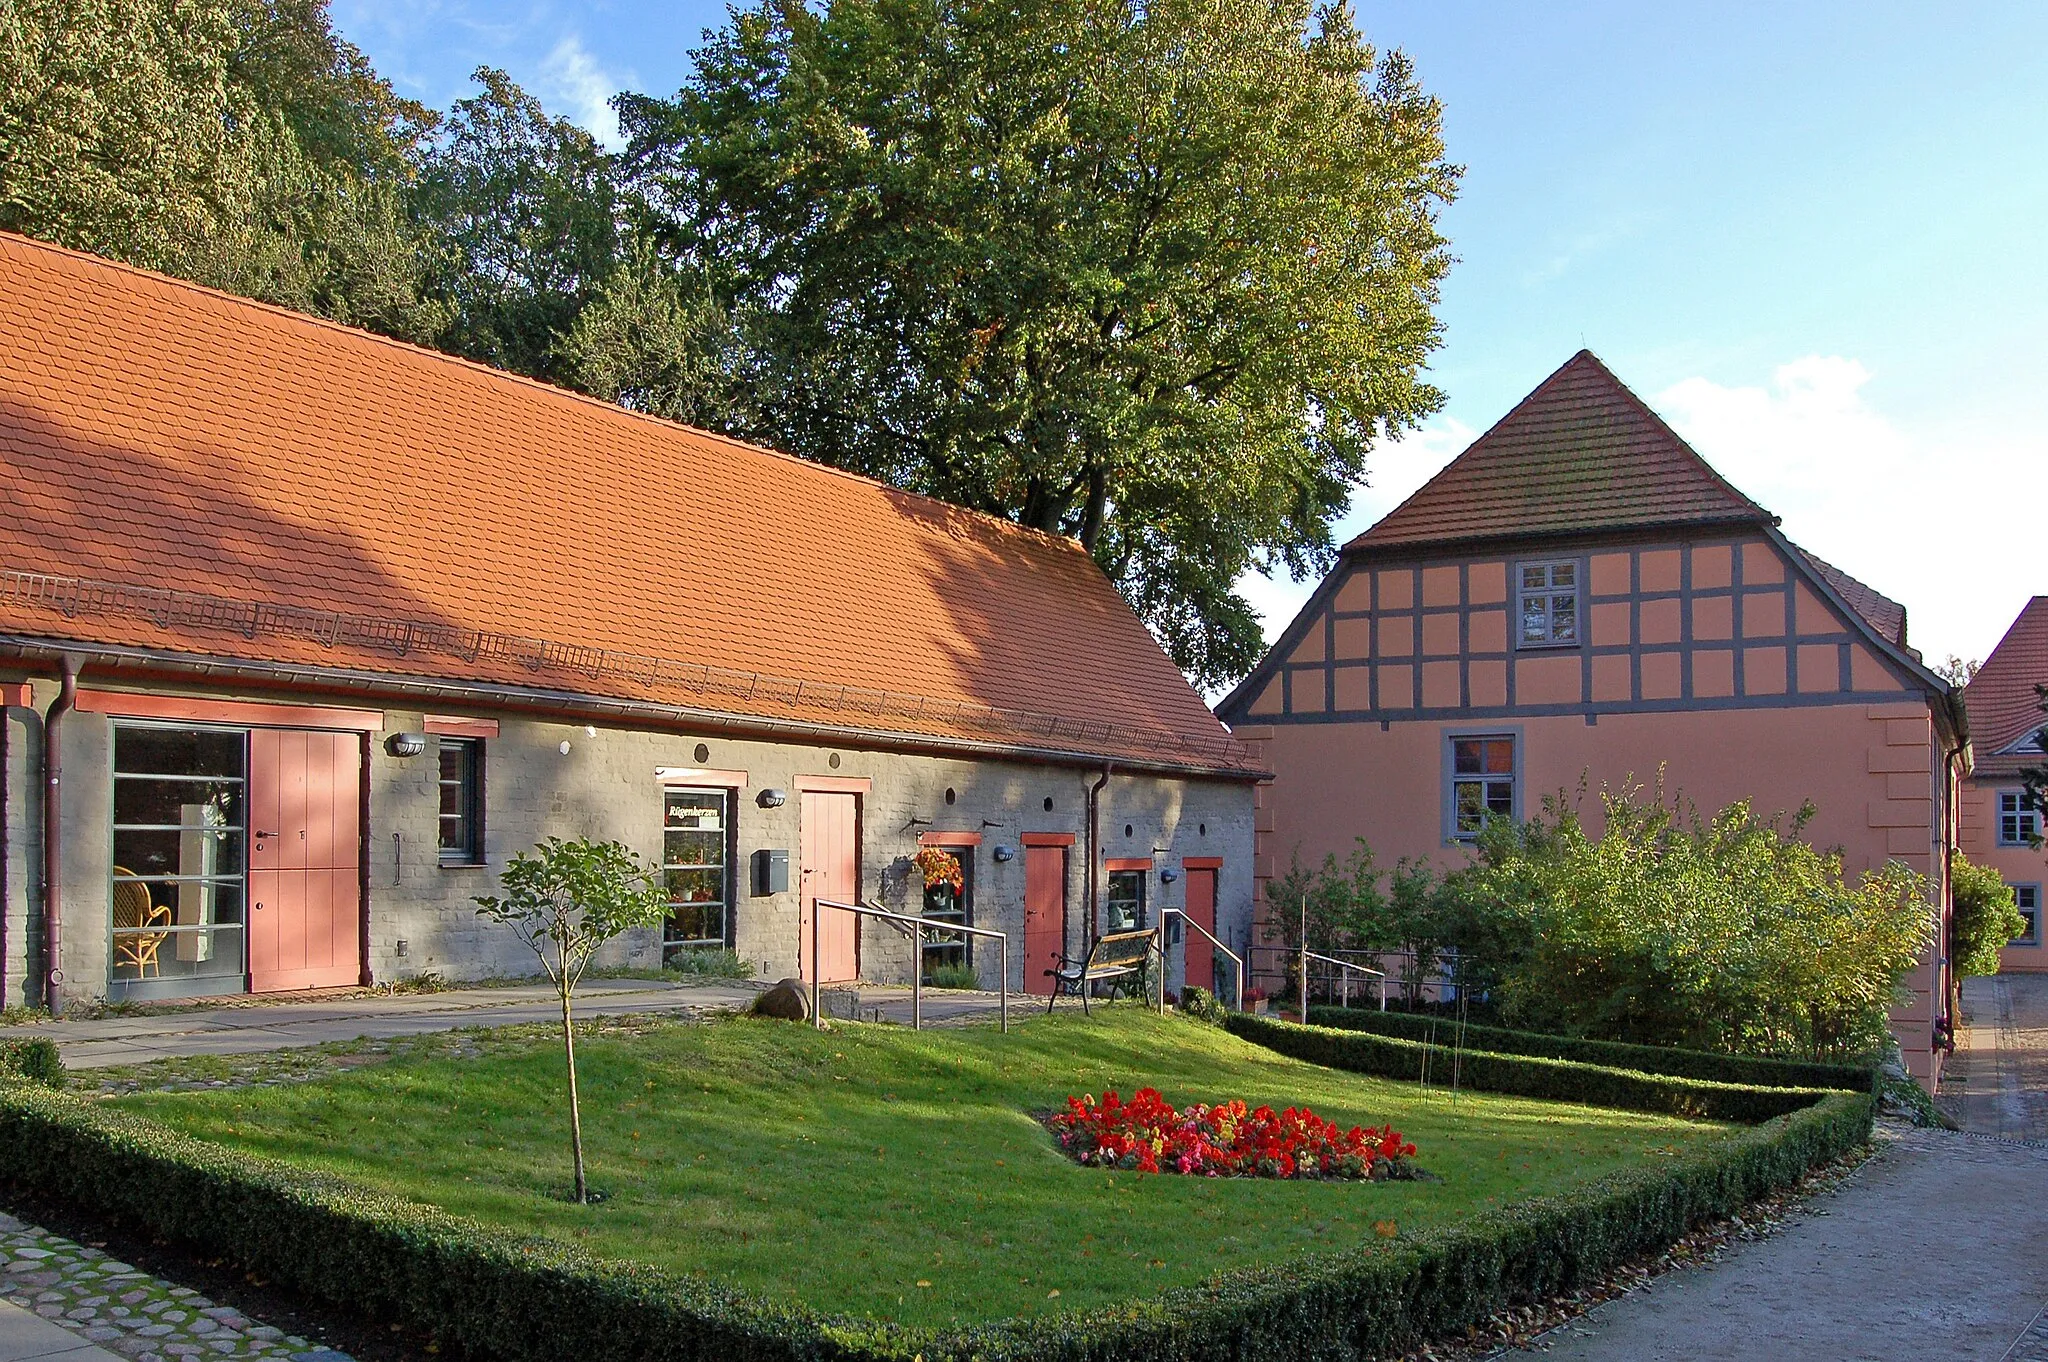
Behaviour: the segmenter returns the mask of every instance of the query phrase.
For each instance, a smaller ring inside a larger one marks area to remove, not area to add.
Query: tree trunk
[[[561,990],[562,1024],[570,1106],[575,1199],[580,1204],[587,1204],[588,1196],[580,1122],[580,1111],[571,1009],[571,990],[565,985]]]

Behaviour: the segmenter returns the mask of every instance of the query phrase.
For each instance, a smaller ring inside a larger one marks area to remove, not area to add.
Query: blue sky
[[[1444,291],[1445,344],[1431,367],[1449,402],[1427,429],[1383,451],[1344,528],[1361,529],[1418,485],[1579,347],[1591,347],[1743,490],[1782,515],[1792,538],[1909,605],[1912,641],[1930,656],[1983,657],[2030,594],[2048,593],[2048,4],[1733,3],[1472,4],[1425,0],[1358,0],[1359,22],[1376,45],[1408,51],[1426,87],[1443,99],[1449,152],[1469,173],[1444,223],[1459,258]],[[442,107],[461,95],[476,64],[501,65],[555,109],[612,136],[604,99],[620,87],[667,94],[682,83],[703,27],[723,21],[723,5],[622,0],[580,6],[552,0],[335,0],[334,20],[405,93]],[[1249,589],[1277,631],[1311,585],[1256,582]]]

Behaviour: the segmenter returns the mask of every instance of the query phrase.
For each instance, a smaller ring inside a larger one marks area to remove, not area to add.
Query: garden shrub
[[[1952,955],[1958,977],[1993,976],[1999,971],[2002,949],[2025,930],[2027,924],[2017,909],[2014,892],[1997,869],[1972,863],[1958,851],[1952,859]]]
[[[21,1038],[0,1038],[0,1078],[14,1077],[52,1087],[63,1087],[65,1083],[65,1069],[57,1046],[50,1038],[37,1036]]]
[[[730,949],[712,948],[683,949],[670,956],[663,964],[664,971],[695,977],[750,979],[754,976],[753,967]]]
[[[1813,1104],[1821,1093],[1815,1089],[1739,1085],[1529,1056],[1466,1050],[1454,1056],[1447,1048],[1389,1036],[1292,1023],[1264,1017],[1234,1015],[1225,1024],[1232,1033],[1284,1055],[1333,1068],[1413,1081],[1427,1074],[1437,1085],[1449,1087],[1455,1074],[1460,1087],[1482,1091],[1749,1124],[1767,1120]]]
[[[1867,1094],[1827,1093],[1811,1106],[1657,1163],[1418,1234],[1231,1271],[1200,1285],[1139,1297],[1096,1312],[1001,1321],[951,1332],[916,1330],[874,1321],[824,1317],[693,1276],[591,1257],[560,1241],[509,1234],[435,1209],[367,1192],[338,1179],[186,1137],[145,1119],[24,1084],[0,1084],[0,1175],[86,1212],[197,1249],[358,1316],[411,1325],[466,1354],[511,1362],[717,1359],[721,1362],[1152,1362],[1292,1362],[1302,1356],[1358,1362],[1464,1329],[1502,1307],[1578,1288],[1629,1259],[1660,1250],[1703,1219],[1729,1215],[1868,1140],[1873,1102]]]
[[[1770,1087],[1870,1090],[1875,1082],[1875,1065],[1828,1064],[1594,1040],[1471,1024],[1459,1028],[1455,1020],[1434,1016],[1338,1007],[1310,1007],[1311,1024],[1394,1036],[1447,1049],[1461,1036],[1460,1048],[1506,1055],[1524,1055],[1719,1082]]]
[[[930,969],[923,981],[926,987],[945,989],[979,989],[980,985],[978,973],[973,966],[964,964],[945,964]]]
[[[1179,1011],[1190,1018],[1212,1024],[1220,1025],[1230,1010],[1209,990],[1199,986],[1189,985],[1181,991],[1178,1007]]]

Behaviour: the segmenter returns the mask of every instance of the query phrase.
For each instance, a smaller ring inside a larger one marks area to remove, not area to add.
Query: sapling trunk
[[[562,1011],[562,1027],[567,1071],[574,1175],[574,1193],[577,1204],[587,1204],[588,1198],[584,1157],[580,1124],[580,1111],[571,1009],[571,989],[565,972],[560,992]]]

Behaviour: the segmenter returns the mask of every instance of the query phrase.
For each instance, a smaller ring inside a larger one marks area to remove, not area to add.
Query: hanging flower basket
[[[964,882],[962,867],[956,856],[938,847],[924,847],[912,859],[912,863],[922,877],[923,886],[928,890],[945,886],[956,894],[961,891]]]

